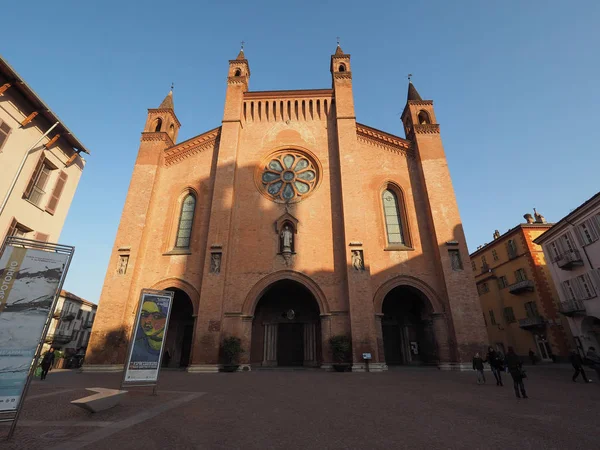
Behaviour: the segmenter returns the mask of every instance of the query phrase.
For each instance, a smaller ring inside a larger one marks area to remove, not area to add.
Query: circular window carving
[[[309,156],[301,152],[293,150],[284,150],[271,155],[267,160],[260,173],[260,182],[263,192],[275,202],[297,202],[311,194],[316,187],[318,178],[318,170],[317,166]]]

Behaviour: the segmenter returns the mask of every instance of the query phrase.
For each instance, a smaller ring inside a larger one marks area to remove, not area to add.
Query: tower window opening
[[[431,122],[429,115],[427,112],[422,110],[422,111],[419,112],[418,117],[418,123],[421,124],[430,124]]]
[[[344,64],[340,64],[338,68],[338,71],[341,72],[345,72],[346,70],[346,68]]]
[[[234,75],[236,77],[242,76],[241,75],[241,71],[240,69],[236,69]]]
[[[157,118],[154,122],[154,131],[156,132],[160,132],[162,127],[162,120],[159,118]]]

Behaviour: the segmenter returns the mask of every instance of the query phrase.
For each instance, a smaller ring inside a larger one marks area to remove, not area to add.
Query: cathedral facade
[[[244,351],[240,361],[244,369],[271,366],[303,366],[329,368],[334,363],[329,339],[342,335],[351,338],[352,350],[348,358],[357,372],[366,369],[363,354],[370,354],[369,369],[375,372],[393,364],[430,364],[445,368],[463,367],[485,345],[486,335],[464,235],[432,101],[423,100],[410,82],[402,122],[406,139],[357,122],[353,100],[351,59],[339,46],[330,61],[332,88],[315,90],[249,91],[250,67],[243,51],[230,63],[222,125],[177,144],[180,123],[175,114],[172,91],[157,109],[150,108],[105,280],[84,370],[118,370],[123,366],[142,288],[174,290],[175,296],[166,342],[169,357],[162,365],[187,368],[189,372],[214,372],[223,363],[221,344],[227,336],[240,337]]]

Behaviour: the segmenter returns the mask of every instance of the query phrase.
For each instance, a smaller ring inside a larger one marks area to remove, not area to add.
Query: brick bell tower
[[[135,314],[141,289],[147,287],[140,284],[139,280],[141,269],[137,261],[143,261],[147,242],[151,237],[149,228],[145,227],[155,196],[160,194],[155,192],[154,184],[161,169],[164,150],[174,145],[181,125],[174,112],[173,94],[172,89],[157,109],[148,109],[146,124],[140,140],[140,145],[121,218],[110,259],[88,348],[85,365],[91,364],[95,366],[94,370],[114,370],[123,365],[126,357],[127,344],[135,319]]]
[[[429,222],[432,233],[433,245],[437,253],[438,272],[445,288],[446,299],[445,312],[434,319],[434,327],[438,336],[450,335],[449,342],[438,342],[441,361],[450,361],[449,368],[463,365],[471,360],[475,352],[482,351],[487,341],[487,335],[482,318],[482,312],[470,266],[469,254],[448,166],[440,134],[440,127],[436,120],[433,101],[422,99],[413,84],[409,81],[407,101],[401,117],[407,138],[413,143],[417,159],[423,191],[428,202]],[[456,258],[457,251],[462,264],[452,263],[451,258]]]
[[[353,199],[361,197],[363,186],[355,181],[363,178],[360,171],[360,165],[351,163],[355,160],[360,160],[361,154],[357,139],[355,110],[353,97],[352,76],[349,54],[345,54],[338,43],[335,53],[331,57],[330,67],[335,101],[334,117],[338,152],[341,187],[344,194],[341,199],[343,210],[344,244],[346,255],[346,285],[352,338],[353,360],[353,371],[364,371],[365,367],[362,358],[362,353],[371,353],[374,367],[382,363],[383,355],[378,355],[377,332],[375,327],[369,259],[369,255],[364,253],[364,270],[354,270],[352,264],[352,250],[363,252],[362,243],[366,238],[367,232],[364,211],[353,204]]]

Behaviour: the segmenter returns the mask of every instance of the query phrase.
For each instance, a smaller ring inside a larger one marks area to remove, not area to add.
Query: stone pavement
[[[281,371],[211,374],[192,374],[174,371],[162,372],[158,396],[152,396],[150,390],[137,388],[117,408],[92,415],[68,403],[72,400],[86,395],[85,387],[119,388],[120,374],[51,373],[45,382],[34,380],[13,440],[8,443],[0,441],[0,448],[13,449],[145,449],[173,448],[178,449],[447,449],[600,449],[598,414],[600,402],[600,384],[595,373],[591,374],[595,384],[572,383],[570,371],[546,366],[528,367],[527,389],[530,399],[516,400],[509,376],[504,387],[496,387],[491,374],[487,372],[488,384],[477,386],[474,372],[460,373],[421,368],[407,368],[381,373],[343,373],[311,371]],[[1,425],[0,432],[3,437],[9,427]]]

